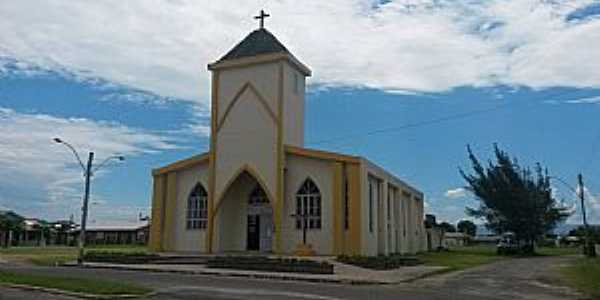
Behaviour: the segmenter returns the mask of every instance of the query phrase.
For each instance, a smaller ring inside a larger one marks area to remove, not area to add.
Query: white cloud
[[[251,17],[263,6],[272,16],[266,26],[303,61],[315,70],[312,82],[325,86],[359,86],[406,92],[438,92],[464,85],[514,84],[540,88],[552,86],[600,87],[600,21],[597,17],[566,21],[568,14],[593,2],[589,0],[576,0],[563,4],[552,1],[528,0],[455,1],[445,0],[393,0],[379,5],[373,0],[302,1],[302,5],[290,0],[274,1],[260,6],[254,1],[191,1],[131,0],[126,2],[114,0],[98,1],[4,1],[0,7],[0,54],[53,69],[66,69],[84,77],[98,77],[168,96],[207,101],[209,79],[206,64],[217,59],[257,25]]]
[[[162,136],[114,123],[92,121],[87,119],[63,118],[40,114],[24,114],[0,107],[0,167],[0,206],[10,208],[24,214],[47,217],[67,217],[69,212],[77,213],[81,200],[82,170],[75,161],[72,153],[62,145],[53,142],[52,138],[59,137],[73,145],[81,155],[93,149],[97,155],[95,161],[99,162],[110,155],[118,154],[131,157],[173,149],[178,147],[171,141]],[[95,178],[109,172],[108,167],[104,172],[97,172]],[[94,200],[109,202],[94,195]]]
[[[450,189],[446,191],[444,195],[448,198],[454,199],[458,198],[462,198],[466,196],[467,195],[467,191],[465,188],[459,187],[458,188]]]
[[[576,99],[574,99],[566,101],[567,103],[578,104],[600,104],[600,96],[596,96],[594,97],[587,97]]]

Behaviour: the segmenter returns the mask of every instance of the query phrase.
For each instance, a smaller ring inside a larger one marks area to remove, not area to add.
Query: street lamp
[[[585,237],[584,254],[591,256],[595,256],[595,252],[592,245],[590,245],[589,228],[587,221],[585,205],[585,198],[584,189],[583,178],[582,174],[578,174],[578,189],[573,188],[571,185],[561,178],[556,176],[549,176],[548,179],[555,179],[560,182],[567,187],[578,196],[581,203],[581,207],[583,222],[585,233]]]
[[[102,163],[92,170],[94,156],[94,152],[89,152],[88,161],[85,167],[80,157],[74,147],[68,143],[59,138],[53,138],[54,142],[64,145],[69,148],[76,158],[84,172],[85,182],[85,189],[82,209],[81,226],[79,236],[78,247],[79,249],[77,263],[82,267],[84,258],[85,235],[88,211],[90,188],[90,180],[94,172],[98,171],[102,167],[109,161],[113,159],[121,161],[126,159],[122,156],[111,156],[105,159]]]

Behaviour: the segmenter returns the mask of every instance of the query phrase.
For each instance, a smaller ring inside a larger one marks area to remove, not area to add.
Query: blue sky
[[[313,69],[314,76],[309,79],[306,112],[306,146],[364,156],[424,190],[428,211],[437,214],[439,219],[453,222],[464,217],[464,206],[476,204],[463,189],[458,167],[468,167],[465,145],[470,144],[481,158],[487,159],[495,142],[526,164],[543,163],[552,173],[574,184],[576,174],[583,171],[587,184],[591,219],[600,223],[600,51],[600,5],[593,1],[490,1],[486,3],[453,1],[331,1],[327,4],[312,0],[299,9],[290,1],[256,3],[199,5],[189,1],[133,1],[124,4],[56,2],[48,5],[25,1],[0,6],[0,114],[0,132],[4,139],[0,146],[0,207],[32,216],[54,219],[78,215],[83,181],[68,150],[50,141],[58,135],[80,148],[82,156],[92,148],[101,159],[116,153],[127,155],[126,163],[109,165],[95,176],[93,188],[92,222],[128,222],[148,211],[152,168],[207,150],[209,116],[208,112],[209,76],[205,64],[212,62],[256,26],[250,17],[263,6],[273,15],[266,25],[297,57]],[[555,184],[557,196],[572,204],[574,195],[559,183]],[[577,213],[568,221],[579,222]],[[336,21],[327,16],[336,13]]]

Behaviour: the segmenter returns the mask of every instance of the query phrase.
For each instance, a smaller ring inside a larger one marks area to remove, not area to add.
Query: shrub
[[[89,251],[84,254],[84,260],[91,262],[116,263],[125,264],[139,264],[148,263],[155,259],[160,257],[156,254],[149,254],[145,252],[127,252],[105,251]]]
[[[412,266],[417,265],[422,263],[415,257],[398,255],[382,256],[351,256],[341,255],[343,256],[338,256],[337,260],[340,262],[365,268],[377,270],[384,270],[395,269],[404,266]]]
[[[334,272],[333,265],[327,262],[321,262],[303,259],[289,258],[270,258],[262,256],[219,256],[208,260],[207,267],[212,268],[217,268],[234,269],[260,271],[279,272],[309,273],[314,274],[333,274]]]

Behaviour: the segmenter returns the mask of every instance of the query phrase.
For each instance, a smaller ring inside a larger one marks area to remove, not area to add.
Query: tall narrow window
[[[194,188],[190,194],[188,198],[187,204],[186,225],[186,229],[206,229],[207,225],[207,193],[203,186],[199,182]]]
[[[349,203],[348,186],[348,182],[347,178],[344,182],[344,227],[346,230],[349,229]]]
[[[392,210],[391,203],[391,198],[393,195],[393,189],[391,188],[388,189],[387,200],[387,215],[388,225],[391,220],[391,214]]]
[[[419,228],[421,227],[417,226],[415,229],[415,235],[419,235]],[[414,198],[414,199],[416,202],[417,203],[421,201],[421,199],[417,197]],[[420,206],[418,205],[414,206],[418,208]],[[420,214],[420,211],[419,212]]]
[[[294,81],[293,86],[293,90],[294,94],[298,94],[299,92],[300,86],[299,88],[300,82],[299,76],[297,72],[294,72],[293,81]]]
[[[410,204],[412,195],[408,192],[406,191],[404,191],[402,192],[404,199],[402,200],[405,205],[404,206],[404,216],[405,214],[403,229],[403,236],[406,236],[407,229],[408,225],[407,221],[409,217],[410,212]]]
[[[368,212],[369,222],[369,232],[373,232],[373,211],[374,191],[374,183],[372,179],[369,179],[369,208]]]
[[[296,215],[306,217],[307,225],[306,223],[308,229],[321,229],[321,195],[318,188],[312,180],[308,179],[307,178],[296,194]],[[297,229],[302,229],[304,218],[298,218],[296,224]]]

